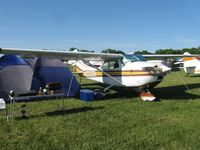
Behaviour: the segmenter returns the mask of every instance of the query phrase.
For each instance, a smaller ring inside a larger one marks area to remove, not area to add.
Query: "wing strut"
[[[189,89],[189,88],[185,82],[184,81],[179,74],[179,73],[176,72],[177,76],[178,76],[185,86],[188,91]]]

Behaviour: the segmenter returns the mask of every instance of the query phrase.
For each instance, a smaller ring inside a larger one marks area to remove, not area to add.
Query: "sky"
[[[127,52],[133,52],[139,50],[147,50],[151,52],[154,52],[159,49],[168,49],[166,48],[178,49],[196,47],[200,47],[200,12],[199,8],[200,4],[200,0],[0,0],[0,47],[15,48],[23,48],[68,50],[73,47],[83,49],[92,50],[98,52],[108,48],[120,50]]]

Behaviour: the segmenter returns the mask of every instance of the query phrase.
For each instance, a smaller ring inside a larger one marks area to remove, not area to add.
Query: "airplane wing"
[[[55,50],[51,50],[33,49],[27,49],[9,48],[0,48],[0,53],[3,54],[8,54],[24,56],[30,56],[43,57],[43,56],[47,57],[63,59],[71,60],[75,59],[74,60],[82,59],[87,60],[105,60],[103,61],[112,60],[118,60],[122,58],[124,56],[120,54],[114,54],[102,53],[84,52],[79,52],[67,51]]]

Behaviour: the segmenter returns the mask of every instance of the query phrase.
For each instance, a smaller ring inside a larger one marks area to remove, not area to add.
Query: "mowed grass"
[[[28,119],[21,119],[20,108],[23,103],[17,103],[15,106],[15,115],[13,121],[6,122],[5,117],[5,113],[1,111],[0,128],[0,149],[82,149],[167,149],[200,149],[200,77],[193,76],[186,78],[184,72],[173,72],[167,76],[165,80],[154,89],[153,93],[161,98],[159,102],[142,102],[138,96],[127,97],[122,93],[118,93],[110,90],[110,94],[101,100],[90,102],[86,102],[71,98],[63,100],[65,108],[63,112],[63,101],[52,100],[48,101],[32,102],[26,103],[28,111]],[[94,82],[87,80],[82,80],[83,88],[101,88],[102,84],[94,84]],[[184,86],[183,81],[187,84],[189,90]]]

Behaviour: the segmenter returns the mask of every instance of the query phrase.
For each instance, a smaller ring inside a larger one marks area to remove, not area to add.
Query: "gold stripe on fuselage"
[[[123,70],[125,71],[121,70],[102,70],[106,73],[112,76],[145,76],[152,75],[154,74],[148,71],[134,70]],[[81,70],[80,68],[76,66],[76,70],[77,72],[81,72],[83,73],[82,76],[89,77],[97,77],[106,76],[103,72],[99,71],[89,71],[91,70],[85,71]]]
[[[109,70],[105,70],[107,71],[103,71],[112,76],[135,76],[146,75],[150,75],[150,72],[139,71],[135,70],[131,71],[127,70],[125,71],[121,70],[115,71]],[[96,72],[96,76],[99,76],[97,77],[101,76],[105,76],[105,74],[99,71]]]

